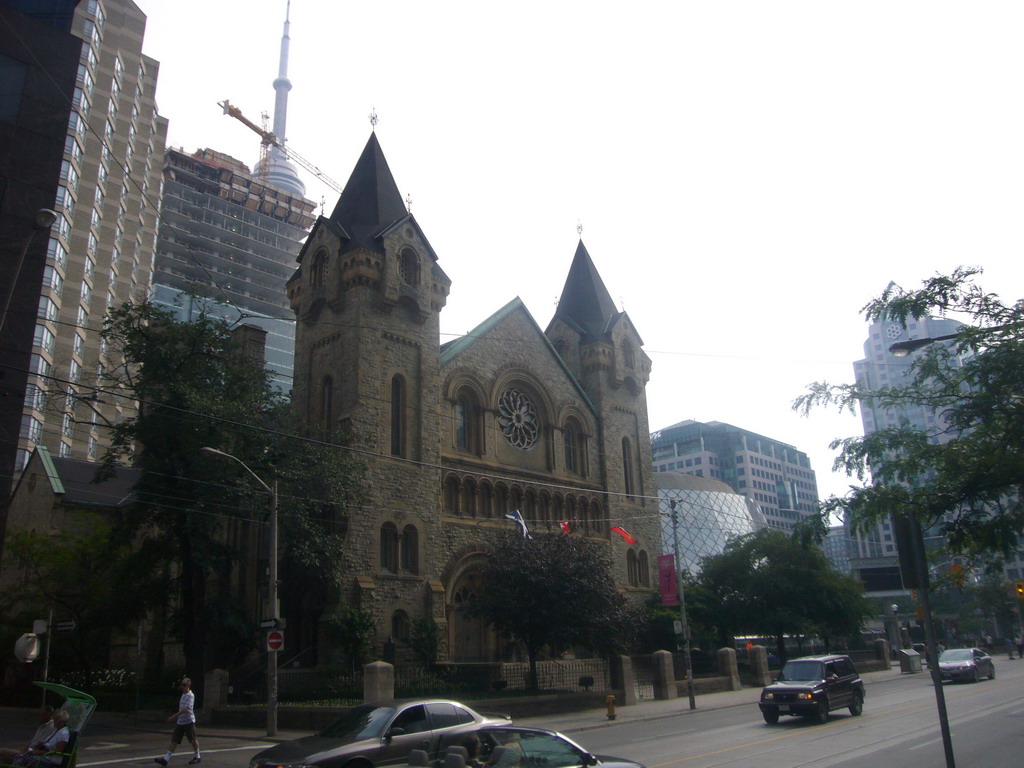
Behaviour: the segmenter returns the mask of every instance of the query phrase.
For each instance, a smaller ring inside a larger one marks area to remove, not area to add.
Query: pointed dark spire
[[[375,133],[372,133],[338,201],[330,219],[343,227],[352,237],[344,251],[360,245],[376,249],[373,242],[383,229],[409,214],[379,144]]]
[[[611,297],[581,239],[580,240],[556,309],[555,317],[565,319],[574,324],[590,336],[600,336],[606,332],[611,318],[619,314]]]

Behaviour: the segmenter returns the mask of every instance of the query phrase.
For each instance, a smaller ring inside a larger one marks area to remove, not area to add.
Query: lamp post
[[[905,358],[912,352],[936,342],[951,340],[957,338],[959,334],[954,333],[933,337],[908,340],[894,343],[889,347],[889,351],[894,357],[901,358]]]
[[[686,611],[684,591],[681,573],[680,552],[678,533],[678,520],[677,503],[675,499],[670,500],[673,533],[675,574],[678,597],[680,606],[681,622],[683,634],[689,708],[692,710],[696,709],[691,656],[690,635]]]
[[[3,308],[3,314],[0,318],[0,332],[6,324],[8,312],[26,255],[36,232],[48,230],[56,220],[57,215],[55,211],[43,208],[38,210],[33,219],[33,228],[25,238],[21,248],[11,276],[7,285]]]
[[[243,467],[271,496],[269,527],[270,550],[269,557],[269,601],[273,619],[276,623],[279,618],[278,591],[278,496],[276,478],[268,485],[240,459],[228,453],[209,447],[201,447],[202,452],[220,456],[234,461]],[[278,681],[277,651],[267,646],[267,736],[277,736]]]

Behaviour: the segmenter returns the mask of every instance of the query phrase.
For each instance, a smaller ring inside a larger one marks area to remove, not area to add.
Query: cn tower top
[[[271,146],[265,160],[257,164],[254,176],[270,183],[294,195],[305,196],[305,186],[299,177],[295,166],[289,161],[285,152],[277,146]],[[292,86],[287,74],[290,37],[290,0],[288,0],[281,44],[278,77],[272,82],[276,93],[273,122],[273,133],[284,143],[287,139],[286,131],[288,94]]]

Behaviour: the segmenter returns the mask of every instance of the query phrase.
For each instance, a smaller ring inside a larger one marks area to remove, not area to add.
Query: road
[[[777,726],[767,726],[755,705],[706,710],[684,711],[670,717],[616,724],[567,734],[593,753],[613,754],[642,762],[650,768],[832,768],[943,768],[945,763],[933,690],[927,673],[899,677],[868,686],[863,716],[854,717],[845,712],[833,714],[825,725],[817,725],[798,718],[783,718]],[[1010,661],[1004,657],[996,660],[997,679],[973,684],[944,686],[957,768],[1010,768],[1024,763],[1024,661]],[[167,733],[133,732],[120,735],[98,732],[82,739],[79,768],[110,766],[153,768],[153,760],[166,747]],[[246,768],[251,756],[269,744],[265,741],[239,738],[226,733],[202,733],[203,768]],[[185,744],[172,759],[171,768],[185,768],[191,751]],[[531,720],[521,724],[542,726],[544,722]]]

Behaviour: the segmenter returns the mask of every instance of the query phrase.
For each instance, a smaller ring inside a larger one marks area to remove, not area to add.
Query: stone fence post
[[[678,693],[674,677],[674,663],[672,653],[663,649],[653,653],[655,674],[654,685],[654,699],[659,700],[675,699]]]
[[[622,691],[622,699],[616,702],[622,706],[635,705],[638,699],[636,689],[636,680],[631,658],[625,655],[613,655],[610,660],[610,668],[613,688]]]
[[[749,658],[751,669],[752,679],[751,684],[756,687],[763,687],[771,683],[771,674],[769,668],[766,648],[761,645],[755,645],[750,649]]]
[[[363,666],[363,693],[364,703],[390,702],[394,700],[394,666],[382,661],[374,661]]]
[[[739,676],[736,653],[735,649],[727,647],[722,647],[717,652],[717,660],[719,675],[728,678],[727,690],[740,690],[742,686]]]

